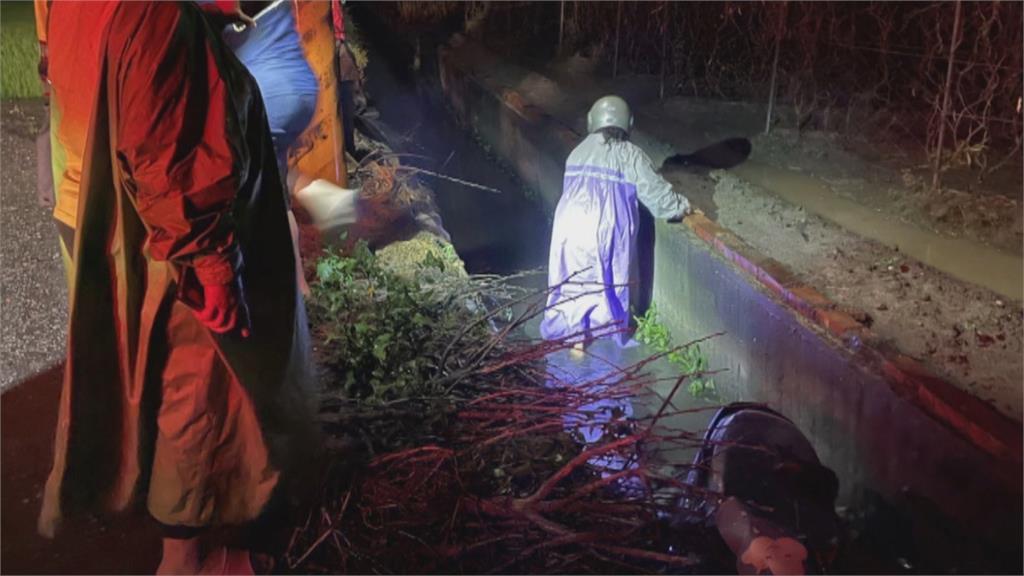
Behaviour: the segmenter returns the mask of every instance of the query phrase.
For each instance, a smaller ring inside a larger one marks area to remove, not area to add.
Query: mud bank
[[[864,239],[727,171],[712,173],[719,224],[736,233],[760,253],[779,261],[832,299],[847,305],[846,311],[882,340],[893,343],[909,356],[922,360],[930,369],[1013,418],[1020,421],[1024,390],[1021,385],[1024,368],[1021,348],[1023,337],[1020,307],[1012,301],[1002,300],[981,288],[969,284],[947,281],[942,273],[894,249]]]
[[[727,397],[765,402],[790,416],[812,439],[823,460],[843,478],[843,501],[854,506],[875,492],[890,500],[923,502],[1012,550],[1019,550],[1020,530],[1007,537],[1005,526],[1019,526],[1021,514],[1021,427],[988,405],[929,373],[924,367],[875,338],[870,331],[776,261],[766,257],[728,231],[703,218],[690,218],[685,225],[658,223],[654,237],[653,297],[671,330],[682,339],[722,331],[727,335],[708,344],[711,367],[729,369],[716,380]],[[583,119],[583,110],[565,115],[572,102],[558,94],[556,85],[538,74],[501,61],[477,45],[457,41],[438,50],[439,85],[453,114],[539,195],[540,203],[550,210],[560,194],[563,161],[582,133],[574,118]],[[671,154],[672,147],[639,130],[634,139],[658,161]]]

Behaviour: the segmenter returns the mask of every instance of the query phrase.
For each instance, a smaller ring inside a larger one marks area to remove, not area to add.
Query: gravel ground
[[[67,307],[66,289],[55,228],[48,211],[38,205],[35,193],[36,166],[34,136],[44,117],[45,109],[39,100],[0,102],[0,327],[0,388],[6,388],[60,361],[64,351]]]

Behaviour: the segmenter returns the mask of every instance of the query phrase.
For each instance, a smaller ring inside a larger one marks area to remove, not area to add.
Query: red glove
[[[241,283],[237,280],[228,284],[203,285],[203,308],[195,311],[196,318],[213,332],[223,334],[238,329],[243,338],[248,337],[251,329],[248,309]]]

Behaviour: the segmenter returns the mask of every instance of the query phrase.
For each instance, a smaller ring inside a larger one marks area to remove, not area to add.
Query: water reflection
[[[594,341],[585,351],[563,350],[549,355],[546,386],[571,390],[569,397],[574,404],[563,418],[564,429],[583,445],[584,450],[632,435],[636,430],[633,398],[637,393],[637,383],[625,381],[623,368],[629,366],[626,350],[607,338]],[[598,454],[588,459],[588,464],[599,472],[603,479],[623,471],[638,469],[638,456],[635,443],[628,443],[624,447]],[[639,478],[630,476],[616,482],[618,489],[643,490],[643,484]]]

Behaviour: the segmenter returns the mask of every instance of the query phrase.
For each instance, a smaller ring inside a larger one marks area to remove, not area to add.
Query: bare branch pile
[[[717,542],[702,530],[675,527],[680,497],[692,490],[680,482],[686,467],[665,467],[656,456],[664,450],[691,448],[701,443],[701,434],[671,429],[664,423],[680,412],[669,398],[651,400],[651,363],[685,345],[627,367],[612,367],[578,378],[557,368],[571,346],[568,341],[539,341],[528,338],[522,328],[543,311],[544,295],[516,288],[510,279],[437,274],[443,267],[431,261],[411,278],[380,271],[366,251],[360,264],[337,259],[324,266],[310,306],[326,375],[320,419],[329,438],[317,501],[291,533],[288,548],[274,570],[320,573],[358,572],[397,573],[508,573],[645,572],[692,566],[708,558]],[[660,409],[647,416],[633,417],[621,407],[644,398]],[[350,372],[351,361],[368,350],[386,361]],[[373,323],[343,336],[351,323]],[[401,319],[380,311],[401,306]],[[357,330],[373,336],[362,345]],[[675,391],[691,376],[678,376]],[[373,346],[382,337],[388,350]]]

